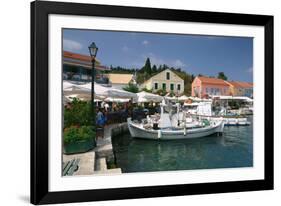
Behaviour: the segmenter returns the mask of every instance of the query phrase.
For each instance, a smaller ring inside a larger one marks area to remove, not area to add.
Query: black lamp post
[[[95,126],[95,122],[94,107],[94,89],[95,73],[95,60],[97,53],[98,49],[95,43],[93,41],[90,46],[87,48],[89,48],[89,52],[91,57],[92,66],[91,75],[91,112],[92,120],[93,122],[92,121],[93,126]]]

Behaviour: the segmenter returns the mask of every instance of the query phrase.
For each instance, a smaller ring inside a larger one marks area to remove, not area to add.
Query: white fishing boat
[[[149,117],[143,122],[133,122],[130,117],[127,119],[128,125],[129,130],[132,137],[139,138],[159,140],[169,140],[184,139],[204,137],[217,133],[223,133],[224,124],[223,119],[209,120],[205,119],[199,122],[186,122],[186,118],[184,118],[183,124],[176,123],[176,125],[173,125],[169,114],[164,112],[164,103],[161,106],[161,115],[157,118],[153,119]]]
[[[137,138],[151,139],[158,140],[169,140],[184,139],[197,138],[209,136],[216,133],[223,133],[224,123],[222,120],[218,121],[211,121],[210,125],[201,127],[193,128],[186,128],[188,127],[180,128],[170,127],[162,128],[158,128],[156,129],[152,127],[146,127],[144,124],[140,123],[132,122],[130,117],[129,119],[128,117],[128,126],[131,136]]]
[[[198,102],[200,103],[196,103],[184,104],[184,110],[190,114],[194,117],[211,119],[218,120],[222,118],[223,118],[225,127],[226,126],[245,126],[250,125],[250,123],[247,118],[243,115],[232,113],[226,110],[223,106],[219,112],[215,114],[212,110],[212,102]]]
[[[235,114],[236,113],[231,113],[227,112],[225,108],[223,108],[219,114],[219,116],[224,118],[225,126],[245,126],[250,125],[250,123],[247,118],[243,115]],[[216,118],[215,116],[214,118]]]

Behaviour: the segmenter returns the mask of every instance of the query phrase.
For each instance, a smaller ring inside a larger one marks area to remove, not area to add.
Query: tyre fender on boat
[[[158,130],[158,139],[160,139],[162,135],[162,134],[161,130]]]

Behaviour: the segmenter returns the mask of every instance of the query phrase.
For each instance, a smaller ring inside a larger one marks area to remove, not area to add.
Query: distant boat
[[[245,126],[250,125],[250,123],[245,116],[241,114],[230,113],[225,109],[227,108],[222,107],[218,114],[214,115],[214,112],[212,112],[212,102],[200,102],[198,103],[184,104],[184,110],[194,117],[203,118],[205,118],[217,120],[221,118],[223,118],[225,127],[226,126]]]

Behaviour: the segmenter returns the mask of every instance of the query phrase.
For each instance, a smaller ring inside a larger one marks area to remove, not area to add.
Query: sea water
[[[121,168],[123,173],[134,172],[145,172],[160,171],[183,170],[207,169],[224,168],[251,167],[253,166],[253,133],[252,116],[248,118],[251,123],[250,126],[225,126],[223,136],[217,136],[217,134],[210,136],[201,138],[193,139],[161,141],[162,140],[148,140],[132,138],[129,133],[113,137],[113,146],[116,157],[116,165]]]

